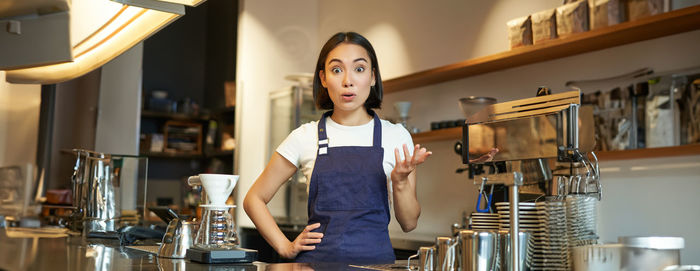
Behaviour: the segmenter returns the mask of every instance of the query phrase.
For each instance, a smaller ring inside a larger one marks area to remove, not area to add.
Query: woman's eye
[[[359,67],[355,68],[356,72],[362,72],[366,69],[363,67]]]
[[[341,71],[341,69],[337,67],[333,67],[335,68],[331,68],[331,72],[334,73],[340,73]]]

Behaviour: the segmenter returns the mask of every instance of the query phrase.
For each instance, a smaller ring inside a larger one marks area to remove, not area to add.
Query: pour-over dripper
[[[394,105],[395,109],[401,118],[407,118],[412,103],[408,101],[401,101],[394,103]]]
[[[409,111],[411,106],[411,102],[407,101],[400,101],[395,103],[394,102],[394,107],[397,112],[398,113],[401,120],[401,123],[404,127],[408,129],[407,121],[409,117]]]
[[[237,175],[215,174],[200,174],[198,175],[189,177],[187,182],[191,185],[201,184],[203,187],[207,197],[207,204],[217,206],[225,206],[226,201],[237,183],[239,176]]]

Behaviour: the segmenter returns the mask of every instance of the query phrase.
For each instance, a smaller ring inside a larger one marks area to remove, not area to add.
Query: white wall
[[[119,56],[102,66],[99,93],[97,121],[95,135],[95,151],[114,154],[139,155],[139,139],[141,111],[142,75],[143,43],[139,43]],[[121,206],[122,210],[135,210],[140,199],[136,199],[138,186],[138,167],[136,159],[124,159],[120,188]]]
[[[240,175],[236,198],[238,206],[242,206],[243,197],[265,166],[268,148],[269,93],[292,84],[283,77],[291,73],[308,72],[313,69],[319,48],[316,37],[317,19],[317,0],[283,1],[241,0],[239,13],[237,54],[236,137],[237,141],[235,173]],[[284,193],[279,193],[275,200],[269,204],[273,216],[285,216]],[[253,227],[252,223],[240,207],[236,215],[240,227]]]
[[[111,61],[102,66],[100,85],[95,142],[95,151],[116,154],[138,155],[138,149],[140,125],[141,101],[142,75],[143,43],[139,43]]]
[[[5,81],[5,72],[0,70],[0,166],[35,164],[36,161],[39,115],[41,99],[41,89],[40,85],[30,85],[10,84]]]
[[[700,264],[700,235],[697,228],[700,223],[700,200],[698,196],[700,189],[700,155],[665,158],[612,161],[602,163],[601,173],[604,179],[604,191],[603,198],[599,207],[599,233],[602,241],[616,242],[618,236],[680,236],[685,238],[685,248],[681,254],[681,263],[686,264]]]
[[[436,67],[479,56],[488,55],[506,50],[508,46],[506,29],[505,25],[508,20],[562,4],[561,0],[520,1],[516,0],[482,1],[438,0],[431,1],[411,0],[387,0],[381,1],[358,0],[354,1],[319,1],[319,39],[324,40],[339,31],[354,31],[360,33],[371,41],[377,53],[383,80],[430,68]]]
[[[318,46],[336,31],[356,31],[366,36],[373,44],[377,52],[383,80],[459,61],[506,51],[508,47],[505,23],[510,19],[559,5],[562,1],[521,1],[513,0],[491,1],[449,1],[391,0],[381,1],[358,0],[354,1],[318,1]],[[430,122],[462,118],[457,102],[459,98],[470,95],[495,97],[502,101],[534,96],[537,86],[548,85],[555,91],[564,91],[564,82],[571,80],[597,78],[626,73],[642,67],[651,67],[658,72],[698,66],[700,62],[696,47],[700,42],[700,31],[686,33],[500,71],[385,95],[383,117],[395,117],[391,104],[403,99],[413,102],[409,124],[428,131]],[[417,229],[408,234],[402,233],[394,221],[390,226],[391,237],[433,241],[435,236],[448,234],[452,223],[459,222],[462,211],[474,211],[476,189],[466,178],[466,174],[458,175],[453,172],[462,164],[452,150],[455,139],[425,144],[435,153],[418,171],[418,191],[422,212]],[[633,205],[619,204],[615,199],[624,202],[652,201],[629,193],[630,179],[605,171],[603,175],[605,195],[600,229],[603,240],[612,240],[626,232],[644,235],[669,234],[685,236],[688,242],[684,255],[684,264],[693,259],[689,255],[700,255],[700,246],[691,232],[700,221],[700,214],[690,208],[670,209],[665,218],[679,219],[682,226],[672,227],[660,227],[652,216],[637,217],[636,223],[619,224],[616,217],[628,213],[637,213],[640,209]],[[631,165],[667,165],[654,171],[659,176],[670,176],[687,191],[698,191],[700,186],[696,171],[689,173],[680,173],[670,168],[679,160],[698,161],[698,155],[674,159],[642,159],[619,162]],[[264,129],[251,128],[244,123],[236,127],[249,134],[239,139],[239,145],[257,144],[246,138],[265,138]],[[638,183],[635,191],[654,193],[658,187],[651,183],[652,175],[644,174],[649,178]],[[262,155],[248,156],[251,152],[241,151],[239,161],[255,159],[244,163],[262,168]],[[700,206],[700,197],[691,197],[692,192],[687,192],[686,205]],[[259,1],[270,10],[277,10],[279,2]],[[257,98],[248,97],[238,105],[245,105],[251,99],[263,99],[267,93],[256,92]],[[261,60],[255,66],[273,66],[276,62]],[[255,52],[259,52],[272,45],[257,43]],[[615,167],[617,162],[602,162],[602,168]],[[239,47],[239,54],[250,54],[253,50]],[[240,61],[238,70],[252,69]],[[599,90],[591,87],[583,90],[587,92]],[[265,72],[257,75],[263,77],[271,73]],[[240,43],[246,37],[239,36]],[[254,93],[246,90],[245,95]],[[684,215],[694,211],[694,215]]]

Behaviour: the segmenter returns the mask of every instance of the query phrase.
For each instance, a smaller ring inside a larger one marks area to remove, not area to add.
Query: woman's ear
[[[325,74],[323,70],[319,70],[319,76],[321,83],[324,88],[327,88],[325,77]]]
[[[375,86],[376,82],[375,70],[376,69],[372,68],[371,81],[371,86]]]

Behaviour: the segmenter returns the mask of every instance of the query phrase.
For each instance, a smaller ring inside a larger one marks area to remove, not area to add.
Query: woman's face
[[[363,47],[355,44],[346,43],[342,43],[330,51],[325,61],[325,69],[319,72],[321,83],[328,91],[329,96],[334,105],[334,110],[353,111],[360,109],[365,110],[363,106],[369,95],[370,91],[370,87],[375,85],[375,79],[374,74],[368,53]]]

